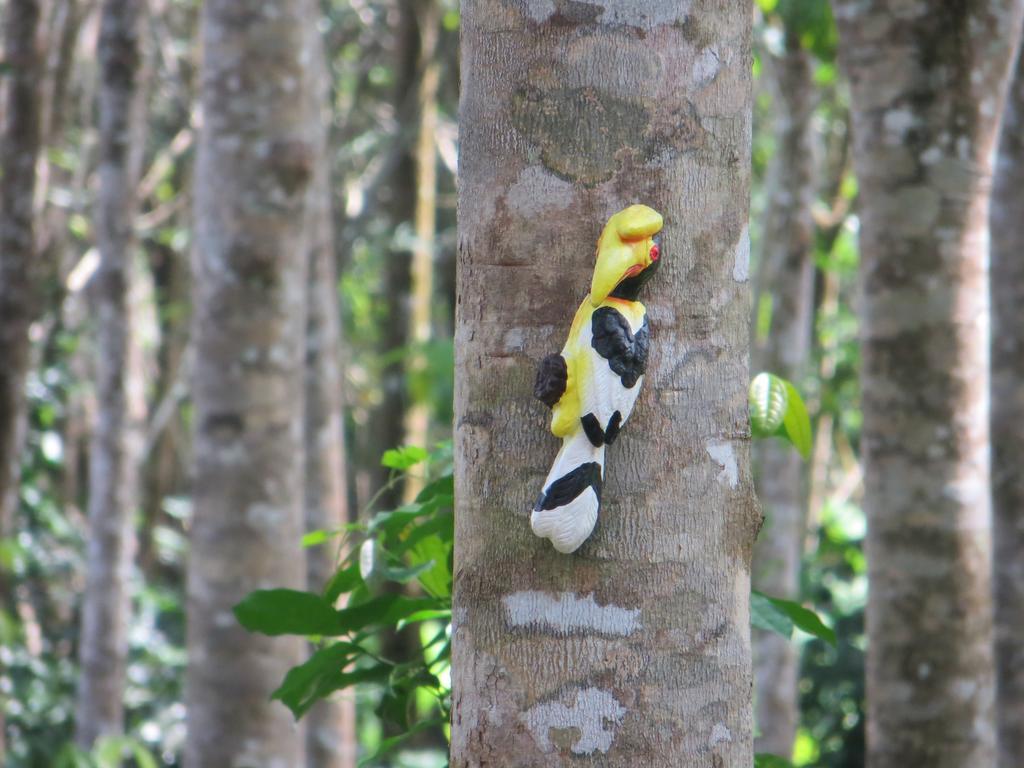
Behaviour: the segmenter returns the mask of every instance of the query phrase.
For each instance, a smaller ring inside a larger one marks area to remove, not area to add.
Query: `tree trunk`
[[[309,90],[318,86],[307,34],[314,7],[310,0],[270,0],[257,4],[211,0],[203,6],[202,124],[197,156],[195,213],[196,243],[193,268],[195,364],[193,374],[195,440],[194,509],[188,591],[188,646],[190,663],[186,679],[189,731],[185,759],[190,768],[298,766],[303,762],[303,742],[288,710],[268,697],[304,652],[301,638],[266,638],[243,631],[232,614],[232,606],[254,588],[305,586],[307,565],[299,543],[303,528],[303,432],[307,227],[320,125]]]
[[[991,220],[992,369],[991,418],[993,453],[993,481],[995,566],[998,740],[1000,768],[1017,768],[1024,763],[1024,559],[1024,427],[1024,239],[1024,218],[1021,214],[1024,197],[1024,55],[1018,59],[1016,74],[1003,118],[1002,137],[995,174]]]
[[[40,121],[41,105],[37,85],[43,70],[43,58],[39,49],[40,5],[32,0],[11,0],[7,5],[5,17],[4,60],[11,68],[5,75],[6,91],[0,148],[0,269],[0,359],[4,361],[0,368],[0,538],[11,535],[17,500],[21,416],[24,403],[24,387],[29,355],[28,329],[34,314],[38,293],[34,278],[39,274],[34,234],[33,203],[36,180],[36,162],[40,146]]]
[[[776,147],[766,183],[768,197],[760,285],[772,298],[771,328],[755,354],[758,368],[797,382],[803,376],[809,353],[813,313],[813,231],[814,170],[811,121],[814,105],[813,67],[810,55],[788,34],[786,49],[780,57],[768,60],[765,70],[772,83]],[[806,505],[803,463],[797,451],[777,439],[759,442],[756,452],[758,493],[766,520],[754,550],[753,587],[772,596],[797,599]],[[756,721],[760,735],[756,744],[757,751],[790,756],[798,723],[798,653],[792,640],[757,629],[752,636],[754,644]]]
[[[996,759],[992,638],[988,418],[989,387],[987,270],[989,189],[996,136],[1013,45],[1021,27],[1021,2],[985,0],[910,6],[878,0],[837,0],[835,5],[846,71],[851,81],[855,164],[860,188],[863,374],[863,454],[870,590],[867,612],[868,763],[873,768],[927,765],[934,768],[993,765]]]
[[[422,0],[416,4],[417,27],[419,31],[419,65],[420,80],[418,89],[419,121],[415,151],[416,197],[413,226],[415,238],[410,271],[411,281],[408,337],[415,351],[409,356],[407,366],[410,374],[422,376],[427,364],[424,347],[432,338],[432,325],[435,302],[434,289],[436,218],[437,208],[436,137],[438,117],[438,93],[440,78],[440,63],[437,58],[437,44],[440,31],[440,8],[434,0]],[[405,414],[405,444],[424,447],[428,444],[430,420],[430,402],[411,402]],[[420,477],[409,475],[404,483],[403,498],[405,502],[412,502],[424,485]]]
[[[488,764],[559,765],[735,767],[752,765],[751,663],[748,601],[751,550],[760,519],[752,490],[747,409],[749,339],[748,214],[751,92],[751,13],[746,3],[670,2],[583,4],[473,0],[463,5],[455,440],[457,494],[453,664],[452,765],[458,768]],[[556,449],[544,407],[530,397],[537,363],[561,345],[592,276],[596,239],[610,214],[638,201],[664,213],[663,264],[644,294],[652,328],[651,357],[635,413],[609,454],[598,529],[575,555],[562,555],[530,532],[530,511]]]
[[[134,549],[133,517],[137,499],[141,431],[145,417],[145,399],[142,388],[140,346],[133,343],[129,301],[134,242],[133,225],[137,205],[135,192],[141,161],[143,131],[142,92],[139,81],[144,4],[136,0],[106,0],[101,11],[99,50],[100,72],[99,111],[99,187],[96,216],[97,239],[100,263],[90,285],[97,328],[96,384],[98,408],[90,452],[89,489],[89,539],[79,652],[81,669],[76,714],[76,742],[87,750],[98,737],[123,731],[123,708],[130,608],[129,580]]]
[[[403,444],[405,437],[404,416],[407,404],[404,359],[396,356],[409,342],[409,300],[411,284],[410,257],[404,246],[393,244],[385,255],[383,300],[388,310],[381,324],[379,350],[390,358],[380,371],[379,385],[381,400],[371,415],[369,428],[365,430],[365,442],[361,440],[362,464],[368,467],[366,488],[358,487],[360,510],[388,483],[391,470],[380,465],[381,454],[386,450]],[[408,104],[415,99],[418,57],[418,28],[414,0],[401,0],[393,16],[395,86],[393,91],[392,106],[398,116],[408,114]],[[390,198],[386,207],[390,225],[395,229],[414,218],[416,202],[416,167],[411,153],[404,151],[386,185]],[[379,509],[393,508],[402,502],[402,488],[397,486],[377,496]]]
[[[326,124],[321,119],[316,149],[317,165],[314,174],[309,228],[308,303],[305,372],[305,415],[304,434],[306,455],[304,501],[306,530],[336,530],[349,521],[345,460],[338,293],[332,208],[332,194]],[[305,717],[307,768],[354,768],[357,756],[355,702],[350,694],[321,701]],[[327,543],[307,550],[307,589],[320,592],[334,573],[338,562],[338,539],[332,538]],[[329,86],[322,41],[315,23],[310,21],[318,81],[313,108],[320,116],[328,104]]]

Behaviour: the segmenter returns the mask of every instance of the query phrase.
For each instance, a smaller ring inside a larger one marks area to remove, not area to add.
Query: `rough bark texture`
[[[305,522],[307,530],[336,530],[350,521],[347,500],[342,391],[340,320],[331,204],[332,196],[325,116],[320,120],[316,151],[317,163],[310,207],[306,353],[305,370]],[[355,768],[357,755],[355,701],[350,693],[317,703],[305,717],[307,758],[307,768]],[[309,591],[320,592],[334,573],[338,561],[337,538],[307,551],[307,580]],[[328,82],[321,41],[314,19],[309,26],[319,83],[313,95],[317,98],[312,108],[322,115],[328,103]]]
[[[767,179],[768,205],[764,229],[760,289],[772,296],[771,325],[767,337],[755,352],[756,370],[772,372],[792,381],[800,380],[807,362],[813,318],[813,268],[812,251],[814,228],[811,210],[814,197],[813,156],[811,118],[814,105],[813,69],[810,55],[792,40],[781,56],[769,60],[765,70],[772,85],[776,148]],[[797,599],[806,507],[803,461],[793,447],[776,440],[761,441],[756,447],[757,489],[766,521],[754,548],[753,587],[769,595]],[[753,636],[754,647],[756,720],[759,734],[756,751],[790,756],[798,722],[798,655],[795,643],[774,633],[756,630]]]
[[[306,562],[299,544],[303,527],[303,420],[308,214],[319,127],[309,89],[317,87],[307,29],[314,10],[310,0],[264,0],[258,3],[211,0],[203,6],[202,126],[197,156],[195,213],[196,243],[193,266],[195,363],[193,377],[195,436],[194,514],[188,592],[189,603],[187,697],[189,726],[185,763],[192,768],[291,768],[303,763],[303,742],[288,710],[268,697],[302,655],[303,644],[299,638],[271,638],[248,633],[237,624],[231,607],[254,588],[301,587],[306,583]]]
[[[0,537],[11,535],[19,472],[19,437],[24,384],[29,354],[28,327],[34,315],[37,295],[34,277],[38,275],[33,224],[33,200],[36,183],[36,161],[40,145],[40,102],[37,83],[42,73],[43,60],[38,45],[41,6],[31,0],[13,0],[5,9],[4,61],[12,68],[5,75],[6,89],[0,150],[0,268],[0,357],[4,364],[0,365]]]
[[[995,562],[998,741],[1000,768],[1017,768],[1024,763],[1024,471],[1024,287],[1024,107],[1024,55],[1018,59],[1016,74],[1003,118],[1002,136],[995,174],[991,215],[992,378],[991,405]]]
[[[751,549],[760,518],[752,492],[746,393],[748,381],[748,203],[751,93],[750,10],[745,3],[609,2],[598,4],[472,0],[463,5],[458,284],[456,339],[456,587],[454,603],[452,766],[556,766],[560,765],[750,767],[753,743],[748,599]],[[573,556],[561,555],[530,533],[529,511],[558,446],[548,430],[549,414],[531,395],[537,362],[562,346],[574,309],[589,289],[597,237],[609,215],[637,201],[664,213],[663,264],[643,295],[652,325],[652,357],[634,415],[608,457],[601,515],[593,537]]]
[[[130,611],[129,583],[134,546],[133,516],[137,499],[139,461],[145,410],[139,346],[133,343],[129,301],[133,253],[133,222],[137,207],[135,191],[141,162],[143,130],[142,93],[139,82],[144,4],[138,0],[106,0],[101,11],[99,47],[100,75],[99,106],[99,186],[95,219],[100,263],[90,286],[97,333],[95,371],[98,409],[92,431],[89,472],[89,538],[79,654],[81,668],[76,711],[76,742],[87,750],[99,736],[121,733],[123,727],[123,705]]]
[[[927,765],[936,768],[993,765],[996,758],[992,638],[988,418],[988,209],[994,147],[1014,39],[1020,33],[1021,2],[989,0],[914,5],[878,0],[838,0],[835,5],[845,67],[852,85],[855,166],[860,186],[863,374],[863,452],[870,590],[867,614],[869,645],[867,668],[869,765],[875,768]]]

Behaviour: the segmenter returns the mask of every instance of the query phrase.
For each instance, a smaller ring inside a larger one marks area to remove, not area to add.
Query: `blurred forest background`
[[[199,363],[232,342],[199,329],[232,301],[229,293],[206,295],[207,307],[197,314],[195,276],[214,267],[191,256],[204,227],[195,214],[261,182],[244,176],[232,190],[217,159],[196,167],[202,112],[201,37],[199,0],[0,0],[5,42],[0,81],[4,90],[2,360],[0,568],[0,687],[3,753],[9,768],[44,766],[182,765],[188,742],[185,681],[188,649],[231,636],[214,617],[186,631],[190,536],[197,602],[241,567],[255,574],[228,597],[229,605],[253,588],[285,585],[308,553],[310,590],[318,592],[333,574],[335,547],[321,536],[252,545],[242,528],[194,528],[193,494],[214,494],[207,432],[196,434],[193,381],[209,402],[233,396],[230,371],[220,378]],[[305,443],[305,532],[355,524],[417,498],[427,480],[408,467],[425,459],[413,450],[381,462],[387,450],[410,445],[430,451],[433,477],[445,472],[452,423],[460,16],[455,0],[323,0],[296,28],[323,80],[302,114],[266,117],[307,122],[323,135],[314,158],[277,146],[289,173],[313,173],[316,200],[301,240],[275,230],[252,234],[306,249],[311,274],[307,349],[288,351],[306,370],[307,428],[267,450],[266,462]],[[750,231],[755,298],[752,314],[752,369],[790,378],[808,403],[814,441],[807,461],[779,441],[758,441],[759,493],[769,517],[755,551],[757,588],[812,606],[839,637],[835,645],[799,631],[791,641],[755,628],[761,742],[758,750],[792,757],[793,765],[850,768],[865,763],[865,610],[868,586],[862,501],[860,352],[858,342],[858,181],[853,171],[850,92],[837,61],[837,28],[826,0],[759,0],[755,7],[753,183]],[[305,722],[309,766],[347,766],[374,753],[397,730],[380,719],[388,688],[372,681],[345,692],[334,709]],[[427,726],[371,765],[422,766],[446,765],[444,728]],[[241,712],[264,701],[273,688],[214,678],[194,682],[193,696],[221,697]],[[382,636],[378,653],[392,660],[420,660],[435,623]],[[221,34],[231,23],[231,3],[222,3],[205,34]],[[402,704],[421,720],[436,704],[416,697]],[[289,663],[252,673],[277,685]]]

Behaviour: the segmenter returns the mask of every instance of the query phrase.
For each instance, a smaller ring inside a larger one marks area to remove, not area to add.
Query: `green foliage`
[[[383,466],[402,471],[406,470],[424,461],[429,457],[429,453],[426,449],[416,446],[406,446],[395,449],[390,449],[385,452],[382,457],[381,462]]]
[[[136,768],[157,768],[159,764],[151,752],[139,740],[126,736],[109,736],[98,739],[92,750],[87,752],[70,743],[65,745],[57,755],[52,768],[121,768],[125,759],[131,759]]]
[[[753,626],[779,634],[789,639],[795,627],[834,646],[836,645],[836,632],[826,625],[816,613],[793,601],[771,597],[757,591],[751,591],[751,622]]]
[[[787,36],[792,36],[799,45],[810,51],[821,60],[830,61],[835,60],[838,41],[838,35],[831,9],[830,3],[826,0],[757,0],[757,4],[769,21],[776,19],[780,20]]]
[[[346,553],[321,594],[282,589],[261,590],[251,593],[234,608],[237,619],[247,629],[269,635],[288,634],[319,638],[319,645],[309,659],[289,671],[274,695],[300,719],[316,702],[339,691],[370,684],[381,691],[376,714],[399,733],[381,740],[376,749],[362,760],[364,765],[401,746],[417,733],[440,727],[449,718],[450,688],[447,681],[450,658],[452,559],[454,533],[453,492],[450,445],[445,444],[432,451],[408,447],[386,451],[381,463],[400,472],[424,465],[430,469],[429,479],[412,503],[375,513],[366,524],[352,524],[339,531],[317,531],[304,537],[307,546],[322,546],[340,540],[340,550]],[[415,625],[426,628],[420,656],[411,660],[388,659],[382,651],[384,634]],[[432,704],[425,713],[417,704],[425,693]],[[401,480],[401,474],[392,477],[392,484]]]
[[[754,759],[754,768],[793,768],[793,764],[789,761],[776,755],[765,753],[757,753]]]
[[[790,382],[772,374],[763,372],[754,377],[750,385],[748,399],[752,433],[754,437],[766,437],[777,436],[788,440],[806,460],[809,457],[812,445],[812,436],[810,420],[806,406],[800,394]]]
[[[250,631],[274,636],[286,634],[311,635],[325,635],[330,636],[342,633],[340,615],[322,596],[290,589],[274,589],[252,592],[234,608],[234,613],[240,624]]]

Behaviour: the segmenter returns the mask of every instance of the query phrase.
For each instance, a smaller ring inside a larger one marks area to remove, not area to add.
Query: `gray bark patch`
[[[640,611],[622,608],[611,604],[602,606],[597,604],[592,593],[581,598],[570,592],[564,592],[555,597],[543,592],[530,590],[515,593],[502,598],[508,624],[511,628],[534,629],[564,635],[587,631],[610,636],[629,636],[641,626],[639,619]]]
[[[522,716],[541,749],[549,753],[553,748],[550,731],[563,731],[575,728],[579,737],[569,746],[573,754],[588,755],[598,751],[606,754],[612,745],[615,729],[627,712],[609,692],[593,687],[577,691],[574,703],[571,707],[557,701],[539,704],[526,711]]]

